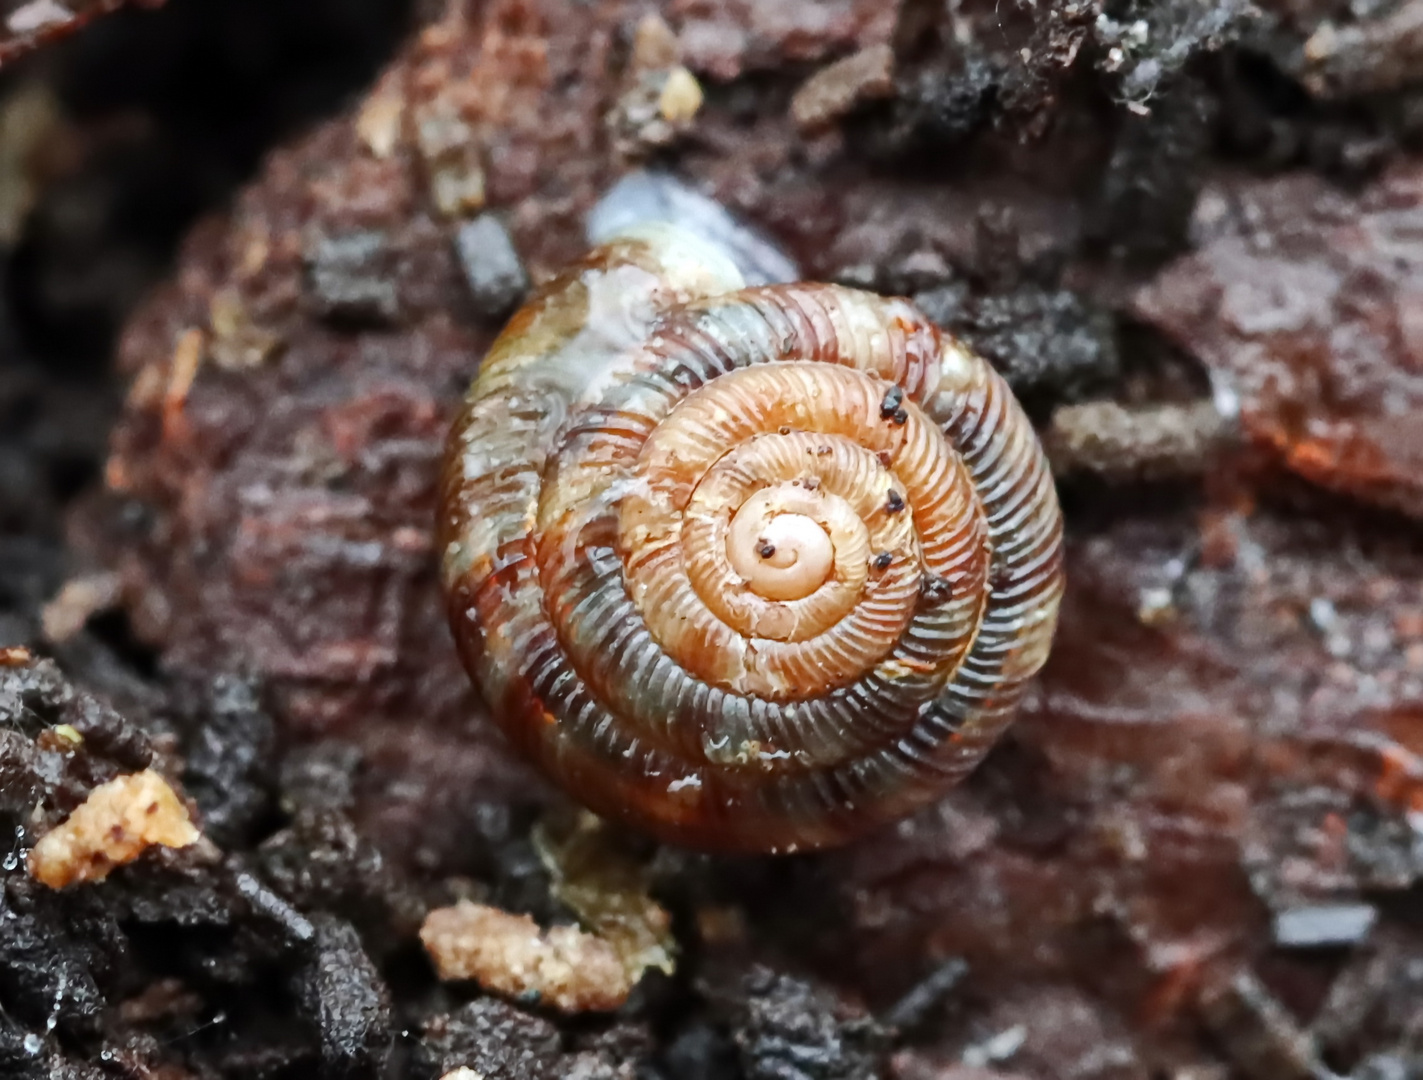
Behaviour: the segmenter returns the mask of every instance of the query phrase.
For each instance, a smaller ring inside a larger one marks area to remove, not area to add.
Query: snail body
[[[486,359],[451,433],[441,492],[442,573],[453,631],[465,664],[504,731],[542,770],[594,811],[698,849],[787,852],[836,844],[924,805],[972,770],[1007,725],[1025,684],[1047,658],[1061,593],[1061,513],[1037,436],[993,369],[935,327],[908,302],[832,285],[785,283],[746,287],[736,264],[715,245],[672,225],[643,225],[609,240],[540,291],[512,320]]]

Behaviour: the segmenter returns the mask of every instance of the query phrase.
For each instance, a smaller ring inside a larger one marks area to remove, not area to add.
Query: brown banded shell
[[[990,368],[905,302],[841,287],[801,283],[745,288],[736,269],[716,248],[671,227],[655,227],[609,242],[550,284],[517,314],[487,357],[451,435],[441,501],[443,572],[453,630],[468,668],[507,735],[549,775],[592,809],[676,842],[706,849],[788,851],[831,845],[927,804],[973,768],[1006,726],[1025,684],[1047,657],[1061,593],[1060,511],[1039,442],[1005,384]]]

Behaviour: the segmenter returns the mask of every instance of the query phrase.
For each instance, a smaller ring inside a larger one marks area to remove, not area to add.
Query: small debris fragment
[[[1008,1061],[1022,1049],[1027,1039],[1027,1027],[1023,1024],[1016,1024],[964,1048],[961,1055],[962,1063],[971,1067],[982,1068]]]
[[[890,265],[890,278],[905,291],[929,290],[943,286],[954,277],[954,272],[942,253],[933,249],[917,248]]]
[[[356,128],[358,135],[374,157],[382,161],[390,157],[398,144],[405,108],[405,98],[397,78],[389,78],[382,81],[366,99],[357,117]]]
[[[76,883],[102,880],[116,867],[133,861],[152,845],[180,848],[196,843],[200,834],[190,821],[186,808],[167,782],[157,772],[149,770],[122,776],[95,788],[84,802],[65,821],[41,838],[29,854],[28,866],[31,876],[52,889],[61,889]]]
[[[632,58],[634,67],[644,70],[667,69],[678,63],[681,58],[680,44],[674,32],[658,12],[648,12],[639,22],[634,35]]]
[[[1176,601],[1176,592],[1171,586],[1153,586],[1143,588],[1139,591],[1136,613],[1137,620],[1144,626],[1155,628],[1164,628],[1174,623],[1180,614]]]
[[[670,145],[688,131],[703,102],[703,91],[696,77],[680,62],[681,50],[676,36],[659,14],[649,13],[638,23],[630,63],[619,97],[605,118],[618,154],[625,157],[642,157],[649,151]]]
[[[796,92],[791,102],[791,117],[802,133],[813,133],[825,128],[846,115],[862,102],[891,97],[894,92],[894,54],[889,44],[877,44],[829,65],[810,77]]]
[[[524,296],[529,287],[528,275],[506,228],[497,216],[486,213],[460,226],[455,235],[456,253],[468,284],[475,311],[482,317],[496,319],[508,314]]]
[[[649,895],[649,866],[646,859],[621,844],[618,833],[592,814],[579,814],[570,828],[558,834],[544,822],[535,830],[534,841],[540,857],[550,875],[552,895],[575,914],[582,924],[614,948],[631,983],[635,983],[649,967],[671,974],[674,969],[675,943],[671,931],[671,915]]]
[[[440,168],[431,176],[431,194],[437,209],[447,218],[456,219],[479,211],[486,205],[485,177],[482,168],[472,162],[461,168],[446,166]]]
[[[203,1006],[203,998],[176,978],[163,978],[152,983],[138,994],[121,1002],[118,1007],[119,1015],[126,1024],[150,1024],[176,1017],[191,1016],[200,1012]]]
[[[880,415],[882,419],[892,420],[897,424],[903,425],[907,419],[907,414],[902,406],[904,394],[901,386],[895,385],[887,391],[881,403],[880,410]]]
[[[669,146],[688,131],[703,102],[703,91],[695,76],[683,66],[677,65],[669,69],[635,72],[627,89],[622,93],[608,115],[607,122],[619,154],[631,158],[645,157],[649,151]]]
[[[278,334],[260,327],[254,323],[236,287],[215,291],[209,305],[209,318],[212,336],[209,350],[213,361],[219,368],[226,370],[246,370],[259,367],[275,354],[283,341]]]
[[[969,970],[967,963],[959,958],[953,958],[937,967],[911,989],[883,1014],[882,1023],[902,1034],[916,1029],[938,1012],[945,1001],[962,983]]]
[[[487,990],[515,998],[530,996],[562,1012],[611,1011],[621,1006],[634,986],[615,950],[606,940],[565,925],[542,931],[531,918],[463,900],[455,906],[434,910],[427,917],[419,935],[442,980],[471,979]]]
[[[311,288],[319,312],[323,317],[366,322],[393,322],[399,314],[399,301],[386,237],[377,231],[358,231],[339,236],[318,238],[305,254]]]
[[[480,147],[473,132],[462,116],[457,102],[437,98],[423,109],[415,124],[415,138],[428,172],[430,193],[437,210],[447,218],[465,217],[478,212],[485,206],[485,180]]]
[[[468,1067],[461,1067],[443,1075],[442,1080],[484,1080],[483,1075]]]
[[[22,646],[6,646],[0,648],[0,667],[9,668],[23,667],[33,661],[33,656],[29,650]]]
[[[881,552],[874,558],[873,563],[875,569],[881,571],[888,569],[892,562],[892,554],[889,552]]]
[[[244,901],[252,915],[278,928],[287,941],[305,947],[316,940],[318,932],[315,924],[253,874],[243,872],[237,874],[233,882],[237,893]]]
[[[1241,971],[1212,981],[1202,991],[1198,1005],[1203,1023],[1219,1043],[1227,1059],[1235,1065],[1242,1076],[1255,1080],[1318,1080],[1329,1075],[1319,1057],[1313,1040],[1296,1022],[1280,1002],[1249,972]]]
[[[928,574],[923,579],[921,585],[921,594],[928,604],[935,605],[947,601],[952,594],[952,584],[940,575]]]
[[[1416,1042],[1418,1015],[1417,1003],[1423,993],[1423,960],[1417,940],[1406,932],[1384,925],[1368,948],[1356,951],[1330,985],[1328,994],[1311,1022],[1310,1030],[1322,1052],[1331,1059],[1347,1060],[1361,1046],[1387,1047]],[[1355,1070],[1351,1075],[1356,1078],[1369,1074]],[[1417,1070],[1399,1076],[1418,1076]]]
[[[749,1080],[778,1080],[789,1077],[819,1077],[838,1080],[884,1076],[888,1032],[872,1018],[822,986],[759,967],[745,977],[737,995],[743,998],[733,1018],[732,1035],[739,1052],[742,1075]]]
[[[188,396],[202,363],[206,346],[205,336],[201,330],[191,327],[179,335],[172,355],[167,382],[163,392],[163,429],[165,439],[171,440],[180,437],[185,430],[184,410]]]
[[[1423,63],[1423,0],[1408,0],[1404,3],[1365,8],[1349,24],[1338,26],[1326,20],[1304,43],[1302,82],[1312,94],[1326,99],[1392,92],[1416,80]]]
[[[658,101],[659,114],[665,122],[676,127],[688,124],[695,116],[701,107],[704,96],[700,85],[693,74],[683,66],[677,65],[667,72]]]
[[[58,595],[42,608],[41,625],[45,639],[52,644],[62,644],[70,640],[83,630],[90,618],[115,606],[121,598],[121,580],[115,573],[99,573],[71,580],[62,587]]]
[[[45,147],[62,136],[62,111],[53,89],[39,83],[21,83],[0,97],[0,247],[8,250],[20,242],[32,209],[40,196],[44,180],[34,167]]]
[[[763,542],[758,548],[758,555],[764,559],[768,559],[775,555],[776,549],[772,544]]]
[[[891,489],[888,494],[885,509],[886,513],[891,514],[895,514],[900,512],[906,507],[903,498],[897,490]]]
[[[1377,919],[1377,910],[1371,905],[1363,903],[1322,905],[1296,908],[1278,912],[1274,917],[1273,938],[1276,945],[1285,948],[1325,948],[1355,946],[1367,938]]]
[[[1231,425],[1210,400],[1187,404],[1167,404],[1131,407],[1106,400],[1066,406],[1054,412],[1043,442],[1055,473],[1060,476],[1084,471],[1117,482],[1179,478],[1199,475],[1207,470],[1229,439]]]
[[[16,34],[27,34],[64,25],[74,18],[74,13],[56,0],[33,0],[11,13],[6,21],[6,27],[9,32]]]

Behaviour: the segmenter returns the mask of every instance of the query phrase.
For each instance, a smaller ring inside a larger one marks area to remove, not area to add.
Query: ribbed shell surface
[[[1010,392],[988,365],[942,333],[906,302],[824,284],[743,287],[730,263],[669,228],[609,243],[550,284],[516,316],[487,357],[451,435],[440,504],[443,571],[453,631],[467,666],[504,731],[551,777],[592,809],[690,847],[785,852],[834,845],[928,803],[974,767],[1006,726],[1026,682],[1047,658],[1061,592],[1061,514],[1040,445]]]

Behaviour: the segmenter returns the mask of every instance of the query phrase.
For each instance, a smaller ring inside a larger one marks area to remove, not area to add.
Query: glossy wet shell
[[[714,250],[668,228],[608,244],[543,290],[512,322],[486,359],[451,436],[442,494],[443,573],[453,630],[468,668],[504,731],[553,779],[592,809],[690,847],[787,852],[836,844],[929,803],[974,767],[1006,726],[1024,686],[1048,655],[1061,590],[1059,506],[1038,441],[1001,378],[903,301],[823,284],[742,287],[735,269]]]

